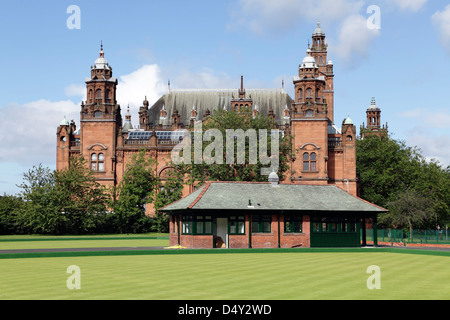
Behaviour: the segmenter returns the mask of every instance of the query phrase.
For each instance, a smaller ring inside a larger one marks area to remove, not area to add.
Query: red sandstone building
[[[75,124],[64,119],[57,129],[57,169],[68,168],[70,156],[80,155],[87,159],[97,181],[106,186],[116,186],[120,183],[128,161],[140,150],[145,149],[147,155],[157,160],[156,173],[163,181],[171,168],[169,164],[173,147],[179,143],[180,129],[189,129],[194,123],[205,120],[214,110],[238,110],[243,107],[251,108],[253,115],[261,114],[272,117],[278,129],[292,135],[292,156],[289,169],[282,184],[328,186],[339,188],[353,196],[357,196],[356,157],[355,146],[356,128],[350,118],[344,119],[339,125],[334,122],[334,80],[333,63],[328,58],[324,33],[318,24],[312,36],[312,44],[298,67],[298,75],[293,78],[295,97],[291,97],[282,89],[244,89],[242,78],[240,89],[170,90],[151,106],[146,98],[139,110],[139,128],[133,128],[129,111],[125,114],[125,121],[122,120],[121,108],[116,99],[118,80],[113,77],[112,69],[105,57],[102,47],[99,57],[91,68],[90,75],[86,80],[87,99],[81,103],[79,129]],[[367,110],[369,130],[374,131],[380,129],[380,110]],[[188,195],[196,189],[191,185],[186,187],[184,195]],[[304,218],[302,230],[309,229]]]

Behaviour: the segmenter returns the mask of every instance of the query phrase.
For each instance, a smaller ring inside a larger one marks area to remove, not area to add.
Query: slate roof
[[[193,89],[191,90],[172,90],[168,93],[164,94],[154,105],[149,108],[148,113],[150,124],[156,125],[160,124],[165,125],[170,125],[172,120],[172,114],[176,109],[180,117],[180,122],[185,125],[189,125],[191,117],[191,110],[195,107],[198,115],[196,120],[202,120],[208,109],[212,115],[215,110],[222,109],[231,110],[231,100],[239,98],[239,94],[237,89],[205,89],[197,90]],[[269,115],[269,110],[272,109],[275,117],[275,122],[279,125],[283,125],[289,123],[289,119],[284,119],[284,111],[287,105],[289,109],[293,101],[291,97],[282,89],[246,89],[246,99],[252,98],[253,102],[253,107],[257,106],[258,110],[265,116]],[[161,110],[164,107],[167,113],[166,118],[160,118]]]
[[[251,210],[286,211],[307,211],[369,213],[378,213],[387,212],[387,210],[377,206],[357,197],[351,195],[338,187],[329,185],[321,185],[278,184],[278,187],[273,187],[271,183],[263,182],[258,183],[248,182],[208,182],[192,193],[160,210],[168,212],[175,211],[206,210],[242,210],[251,212]],[[251,203],[249,207],[249,199]]]

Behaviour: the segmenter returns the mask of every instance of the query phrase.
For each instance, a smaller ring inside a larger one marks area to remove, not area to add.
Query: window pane
[[[316,168],[316,163],[315,161],[311,161],[310,164],[310,171],[317,171]]]
[[[93,153],[91,156],[91,160],[94,161],[98,160],[97,159],[97,154]]]
[[[259,229],[260,227],[260,223],[257,221],[253,221],[252,224],[252,232],[256,233],[261,231]]]
[[[99,162],[98,165],[98,170],[100,171],[104,171],[104,163],[103,162]]]
[[[310,160],[314,160],[315,162],[316,158],[316,153],[311,153],[310,157],[311,155]]]
[[[212,222],[205,222],[205,234],[211,234],[212,232]]]
[[[303,164],[303,171],[309,171],[309,162],[308,161],[304,161]]]
[[[241,234],[245,234],[245,222],[238,222],[238,233]]]
[[[184,234],[188,234],[192,233],[192,222],[190,221],[183,221],[182,224],[182,233]]]
[[[303,159],[304,161],[308,161],[309,159],[309,154],[308,153],[304,153],[303,155]]]
[[[196,233],[199,234],[203,234],[204,232],[203,228],[204,222],[202,221],[197,221],[196,226]]]
[[[267,221],[264,221],[263,224],[263,232],[271,232],[271,223]]]
[[[95,163],[91,163],[91,170],[96,171],[97,171],[97,163],[93,162]]]
[[[230,221],[230,233],[233,234],[237,233],[236,226],[236,222],[234,221]]]
[[[319,223],[315,222],[314,224],[313,222],[313,231],[316,232],[320,232],[320,230]]]
[[[99,153],[98,158],[99,161],[104,161],[104,154],[103,153]]]

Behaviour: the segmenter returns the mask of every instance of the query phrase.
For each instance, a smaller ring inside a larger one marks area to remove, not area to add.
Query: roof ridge
[[[199,195],[188,207],[188,209],[191,209],[203,196],[211,184],[211,181],[209,181],[209,183],[208,181]]]

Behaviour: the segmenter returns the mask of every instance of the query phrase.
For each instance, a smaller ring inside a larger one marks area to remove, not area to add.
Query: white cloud
[[[82,100],[86,100],[86,87],[82,85],[72,84],[73,85],[66,86],[64,89],[66,96],[71,97],[79,97],[84,99]]]
[[[389,0],[390,3],[395,5],[402,10],[410,10],[414,12],[416,12],[420,10],[428,1],[429,0]]]
[[[409,136],[406,141],[408,145],[412,146],[416,146],[421,149],[421,154],[429,161],[433,159],[437,160],[445,167],[450,165],[450,148],[447,147],[450,143],[450,135],[446,134],[441,135],[419,134],[414,134]]]
[[[150,106],[159,99],[161,95],[167,91],[167,87],[162,79],[159,65],[153,64],[151,65],[144,65],[137,70],[125,75],[119,77],[117,91],[117,101],[120,105],[122,110],[122,117],[124,117],[128,106],[129,106],[132,117],[132,122],[135,127],[138,125],[138,115],[139,107],[143,105],[143,102],[146,96]]]
[[[236,10],[232,14],[232,20],[227,27],[232,30],[238,30],[245,28],[256,34],[263,35],[269,33],[273,33],[280,34],[294,28],[304,21],[313,22],[320,20],[332,23],[341,20],[347,16],[354,14],[360,11],[365,1],[355,0],[318,0],[314,1],[308,0],[280,0],[276,1],[256,0],[240,0]]]
[[[79,106],[69,100],[55,102],[47,100],[40,100],[20,105],[12,103],[1,108],[2,112],[2,116],[0,119],[0,133],[2,137],[2,142],[0,145],[0,163],[11,162],[20,164],[26,166],[36,165],[40,163],[47,165],[55,162],[56,154],[56,128],[65,115],[68,121],[79,119]]]
[[[448,123],[450,123],[450,114],[449,109],[435,109],[430,114],[429,110],[431,109],[417,108],[415,109],[411,109],[406,111],[399,114],[399,116],[407,118],[411,118],[421,122],[422,126],[426,126],[430,128],[437,129],[449,129]]]
[[[239,88],[240,84],[240,78],[234,78],[223,72],[216,71],[212,69],[208,68],[204,68],[198,71],[194,72],[187,70],[183,70],[178,74],[174,78],[172,82],[172,88],[189,89],[199,89],[203,88],[207,89],[228,88]]]
[[[361,58],[365,58],[369,55],[370,47],[375,38],[379,36],[381,30],[375,29],[369,29],[367,26],[367,18],[359,14],[355,14],[346,18],[343,22],[340,29],[337,43],[330,43],[330,51],[335,53],[341,60],[341,65],[351,68],[355,66]]]
[[[437,12],[433,14],[432,18],[431,18],[434,25],[435,25],[439,32],[440,36],[440,41],[443,47],[450,53],[450,5],[447,5],[443,11],[437,11]]]

